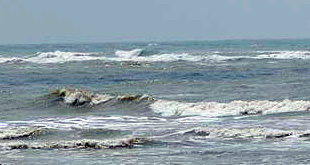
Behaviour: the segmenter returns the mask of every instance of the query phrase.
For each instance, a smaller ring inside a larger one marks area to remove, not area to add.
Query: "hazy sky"
[[[290,38],[310,38],[310,0],[0,0],[0,44],[25,43],[44,43],[67,42],[98,42],[131,41],[156,41],[179,40],[206,40],[229,39]]]

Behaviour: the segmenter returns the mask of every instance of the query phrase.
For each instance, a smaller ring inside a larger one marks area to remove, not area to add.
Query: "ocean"
[[[90,165],[105,164],[253,164],[307,164],[310,160],[310,46],[310,40],[291,40],[241,40],[205,41],[144,42],[61,44],[0,45],[0,164],[7,165],[29,164],[33,165],[54,164]]]

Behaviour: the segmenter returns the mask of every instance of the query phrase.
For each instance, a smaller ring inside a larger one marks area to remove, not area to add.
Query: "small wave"
[[[282,130],[272,129],[264,127],[244,128],[228,128],[210,127],[208,128],[197,128],[189,130],[182,132],[183,135],[190,135],[198,137],[219,138],[253,138],[258,139],[256,138],[271,139],[276,139],[281,138],[292,137],[305,138],[310,136],[310,131],[302,131],[286,130]]]
[[[132,137],[123,139],[99,140],[90,139],[76,140],[68,141],[46,142],[23,142],[19,141],[15,142],[1,143],[0,146],[5,149],[104,149],[125,148],[131,148],[140,145],[148,143],[151,143],[152,141],[151,139],[135,137]]]
[[[0,57],[0,63],[18,63],[23,62],[23,59],[21,58],[16,57],[8,58]]]
[[[226,53],[216,52],[208,52],[203,55],[191,55],[187,53],[175,54],[176,53],[164,54],[155,54],[147,56],[141,56],[141,54],[145,51],[142,49],[132,49],[134,50],[126,51],[116,51],[115,55],[120,58],[114,60],[123,61],[139,61],[158,62],[162,61],[162,62],[185,61],[197,62],[201,61],[208,62],[221,62],[238,60],[245,59],[278,59],[282,60],[289,59],[302,59],[306,60],[310,59],[310,52],[306,51],[268,51],[270,52],[263,51],[259,51],[255,52],[259,55],[245,56],[236,56],[220,55]]]
[[[39,52],[33,57],[23,59],[24,61],[36,63],[62,63],[72,61],[81,61],[94,60],[98,60],[102,58],[100,57],[92,56],[97,54],[99,53],[91,53],[73,52],[66,52],[56,51],[54,52]]]
[[[132,49],[134,50],[127,51],[117,50],[115,53],[115,55],[121,58],[129,59],[135,57],[139,57],[137,56],[141,55],[144,50],[142,49]]]
[[[50,52],[39,52],[35,54],[31,57],[14,57],[8,58],[4,57],[0,57],[0,63],[18,63],[22,62],[41,63],[41,64],[48,63],[63,63],[73,61],[85,61],[100,60],[104,61],[137,62],[171,62],[178,61],[201,62],[222,62],[246,59],[258,60],[263,59],[273,59],[282,60],[297,59],[310,60],[310,51],[256,51],[254,55],[243,56],[225,55],[225,52],[208,52],[198,55],[193,55],[186,53],[163,53],[149,52],[143,49],[134,49],[132,50],[119,50],[115,51],[115,56],[109,56],[111,57],[103,56],[97,56],[104,53],[88,52],[64,52],[60,51]]]
[[[142,54],[145,50],[141,49],[132,49],[134,50],[127,51],[119,50],[115,52],[115,55],[119,58],[110,58],[110,60],[123,61],[128,61],[147,62],[164,62],[183,61],[193,61],[193,62],[197,61],[201,61],[205,59],[203,56],[196,56],[190,55],[186,53],[177,54],[173,53],[156,54],[145,56],[141,56]]]
[[[100,104],[104,104],[108,102],[112,102],[112,105],[117,104],[121,102],[130,102],[134,101],[140,103],[138,102],[144,101],[148,107],[150,107],[154,112],[162,115],[163,116],[196,116],[194,115],[211,117],[230,116],[236,116],[257,115],[279,113],[301,111],[310,111],[310,101],[296,100],[288,100],[288,99],[280,101],[257,100],[247,101],[238,100],[226,103],[212,102],[203,102],[191,103],[175,101],[162,100],[158,100],[148,95],[130,95],[114,96],[102,93],[94,93],[86,90],[74,88],[64,88],[60,89],[57,89],[51,92],[50,96],[55,97],[55,100],[70,106],[95,106]]]
[[[141,101],[145,100],[149,101],[154,100],[151,96],[145,95],[129,95],[117,96],[113,96],[106,94],[95,93],[85,90],[74,88],[63,88],[61,89],[57,89],[51,92],[50,96],[54,96],[63,101],[63,103],[73,106],[91,105],[96,105],[100,104],[105,103],[112,100],[121,101]]]
[[[14,128],[5,129],[1,129],[0,132],[0,139],[5,140],[17,139],[22,138],[30,138],[36,136],[38,136],[42,134],[43,130],[42,128],[32,127],[12,127]]]
[[[281,60],[300,59],[306,60],[310,59],[310,52],[308,51],[256,51],[255,53],[258,55],[246,56],[231,56],[219,55],[215,52],[207,57],[209,60],[216,61],[229,61],[233,60],[250,59],[258,59],[256,60],[263,59],[276,59]]]
[[[187,103],[183,102],[162,100],[159,100],[150,105],[150,106],[153,111],[160,114],[164,116],[179,116],[198,115],[211,117],[228,116],[248,115],[267,114],[288,112],[301,111],[306,111],[310,110],[310,101],[294,101],[290,100],[276,101],[269,101],[265,100],[259,101],[260,100],[252,101],[234,101],[227,103],[209,102]]]
[[[258,59],[303,59],[307,60],[310,59],[310,52],[308,51],[272,51],[266,52],[258,51],[260,52],[257,52],[261,54],[256,57]]]
[[[14,135],[22,136],[25,134],[33,134],[30,132],[36,131],[45,133],[50,132],[52,133],[55,130],[65,131],[80,130],[96,131],[97,130],[120,131],[123,133],[131,132],[133,130],[142,126],[146,127],[152,125],[152,124],[156,125],[160,123],[167,122],[167,119],[163,118],[149,117],[120,116],[98,117],[100,116],[80,116],[82,117],[60,118],[49,118],[37,120],[25,121],[7,121],[0,124],[6,125],[1,128],[0,137],[3,138],[9,137]]]
[[[48,63],[63,63],[73,61],[80,61],[99,60],[103,60],[106,58],[104,57],[94,56],[99,54],[100,53],[96,53],[88,52],[90,53],[74,52],[66,52],[56,51],[54,52],[38,52],[32,56],[30,57],[26,57],[22,58],[18,57],[14,57],[8,58],[0,57],[0,63],[18,63],[22,62],[41,63],[41,64]]]

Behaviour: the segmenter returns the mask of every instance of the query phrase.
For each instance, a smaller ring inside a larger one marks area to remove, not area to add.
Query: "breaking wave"
[[[310,52],[308,51],[276,51],[262,52],[260,51],[257,53],[261,54],[256,57],[258,59],[290,59],[306,59],[304,60],[310,59]]]
[[[209,102],[187,103],[183,102],[162,100],[159,100],[150,105],[150,106],[153,111],[160,114],[164,116],[179,116],[198,115],[211,117],[228,116],[252,115],[263,114],[268,114],[289,112],[300,111],[310,111],[310,101],[295,101],[291,100],[275,101],[260,100],[252,101],[234,101],[227,103]]]
[[[17,139],[22,138],[30,138],[36,136],[38,136],[43,133],[43,129],[42,128],[32,127],[12,127],[14,128],[5,129],[1,129],[0,132],[0,139],[5,140]]]
[[[240,56],[230,55],[225,55],[224,56],[225,52],[209,52],[205,53],[202,55],[191,55],[187,53],[175,54],[174,53],[170,54],[157,54],[146,56],[142,56],[140,55],[144,53],[144,49],[132,49],[134,50],[126,51],[116,51],[115,55],[119,57],[121,61],[127,61],[125,60],[132,61],[146,61],[155,62],[162,61],[166,62],[177,61],[189,61],[196,62],[200,61],[213,62],[219,62],[236,60],[245,59],[280,59],[284,60],[289,59],[306,59],[304,60],[310,59],[310,52],[308,51],[261,51],[253,52],[257,55],[247,55],[249,56],[244,55]]]
[[[25,142],[19,141],[3,143],[0,144],[1,148],[6,149],[104,149],[125,148],[131,148],[136,146],[139,145],[152,142],[152,140],[150,139],[145,138],[131,137],[132,138],[116,139],[102,140],[88,139],[76,140],[66,141],[44,142]]]
[[[252,60],[267,59],[285,60],[294,59],[301,59],[306,60],[310,59],[310,52],[306,51],[260,51],[254,52],[254,55],[244,55],[240,56],[232,55],[225,55],[225,52],[208,52],[198,55],[192,55],[188,53],[162,53],[148,52],[143,49],[134,49],[132,50],[117,50],[114,56],[103,56],[104,53],[88,52],[64,52],[60,51],[50,52],[39,52],[30,57],[20,58],[22,57],[13,57],[9,58],[5,57],[0,57],[0,63],[18,63],[22,62],[41,63],[63,63],[73,61],[90,61],[94,60],[111,61],[121,61],[138,62],[169,62],[178,61],[201,62],[221,62],[238,60],[243,59],[254,59]]]
[[[57,89],[51,92],[49,96],[56,97],[56,100],[59,100],[68,105],[74,106],[78,106],[89,105],[91,106],[105,103],[113,100],[116,101],[150,101],[154,100],[154,98],[150,96],[142,94],[143,95],[129,95],[113,96],[108,94],[100,93],[94,93],[86,90],[74,88],[64,88],[60,89]]]
[[[62,63],[70,61],[83,61],[92,60],[96,60],[101,59],[98,57],[93,55],[99,54],[97,53],[91,53],[73,52],[66,52],[57,51],[53,52],[39,52],[33,57],[27,58],[22,60],[29,62],[38,63]]]
[[[0,57],[0,63],[17,63],[24,62],[39,63],[43,64],[46,63],[63,63],[73,61],[82,61],[95,60],[99,60],[103,58],[96,55],[100,54],[98,53],[94,53],[70,52],[54,51],[56,52],[38,52],[30,57],[23,57],[25,58],[18,57],[14,57],[8,58]]]
[[[141,103],[143,100],[145,106],[149,108],[154,112],[163,116],[205,116],[210,117],[233,116],[258,115],[270,114],[279,113],[289,112],[308,111],[310,110],[310,101],[298,100],[289,100],[287,99],[279,101],[260,100],[256,100],[248,101],[238,100],[226,103],[214,102],[200,102],[192,103],[176,101],[172,101],[159,99],[154,98],[148,95],[143,94],[133,95],[127,95],[113,96],[108,94],[102,93],[96,93],[88,91],[83,89],[71,88],[64,88],[60,89],[57,89],[51,92],[49,96],[62,103],[71,106],[94,106],[107,103],[112,102],[111,106],[118,104],[122,102],[130,102]]]
[[[294,137],[303,138],[310,137],[310,131],[308,130],[304,131],[286,130],[281,130],[268,128],[264,127],[235,128],[231,128],[209,127],[203,127],[201,128],[196,128],[184,131],[180,134],[186,135],[190,135],[198,137],[219,138],[242,138],[269,139],[273,139],[290,137]]]
[[[190,61],[194,62],[201,61],[205,59],[205,57],[196,55],[198,56],[191,55],[187,53],[183,53],[179,54],[172,53],[168,54],[169,53],[161,54],[156,54],[145,56],[141,56],[144,51],[143,49],[133,49],[135,50],[125,51],[119,50],[115,52],[115,55],[120,58],[114,60],[121,61],[133,61],[144,62],[142,61],[151,62],[163,62],[182,61]]]
[[[1,57],[0,58],[0,63],[18,63],[23,61],[23,59],[16,57],[9,58]]]

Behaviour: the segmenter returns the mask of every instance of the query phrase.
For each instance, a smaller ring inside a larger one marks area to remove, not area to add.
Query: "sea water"
[[[0,163],[5,165],[22,164],[81,164],[85,165],[98,164],[308,164],[310,147],[309,111],[310,107],[310,40],[232,40],[230,41],[204,41],[116,43],[64,44],[11,45],[0,45]]]

